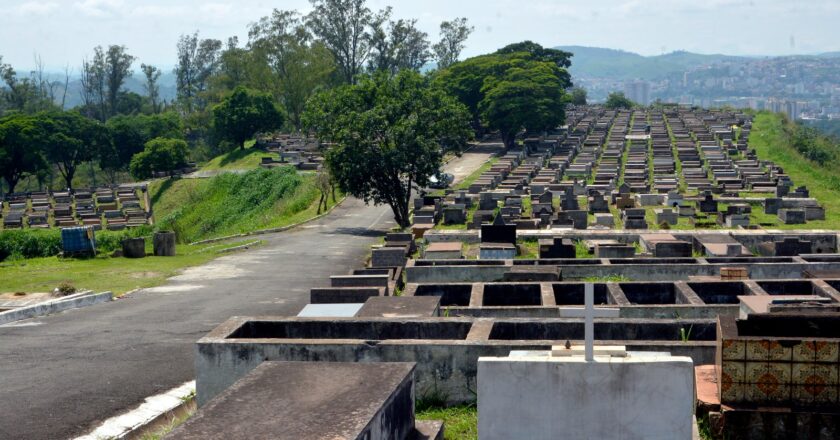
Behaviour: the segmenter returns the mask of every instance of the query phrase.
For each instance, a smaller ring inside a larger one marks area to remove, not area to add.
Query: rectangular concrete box
[[[199,403],[205,402],[229,386],[265,360],[368,362],[386,361],[417,362],[416,382],[418,393],[437,392],[445,394],[449,403],[463,403],[474,399],[477,358],[484,356],[505,356],[512,350],[540,350],[563,344],[568,339],[575,343],[583,338],[583,322],[579,319],[552,318],[548,319],[426,318],[323,318],[233,317],[197,342],[195,355],[196,390]],[[595,320],[595,336],[601,344],[622,345],[633,351],[667,351],[677,355],[689,356],[698,363],[712,363],[714,358],[716,321],[709,319],[658,319],[654,322],[639,319],[612,318]],[[690,340],[686,342],[680,340],[680,328],[692,328]]]
[[[483,357],[478,360],[478,392],[479,436],[483,440],[527,439],[531,440],[590,439],[691,440],[694,408],[694,372],[692,360],[686,357],[675,357],[665,354],[631,355],[625,358],[598,356],[589,363],[581,356],[559,358],[547,356],[529,356],[498,358]]]
[[[414,431],[414,363],[278,362],[264,362],[243,378],[205,405],[194,415],[165,438],[173,440],[244,439],[269,438],[273,439],[318,440],[324,439],[397,440],[407,439]]]

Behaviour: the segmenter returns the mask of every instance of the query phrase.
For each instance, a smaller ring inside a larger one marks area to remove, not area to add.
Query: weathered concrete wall
[[[542,339],[559,326],[572,326],[565,330],[582,337],[583,323],[578,319],[522,320],[510,319],[503,321],[449,317],[446,321],[473,323],[466,339],[454,340],[407,339],[375,340],[343,339],[324,339],[313,337],[309,339],[262,338],[255,334],[253,338],[228,338],[247,322],[249,318],[231,318],[197,343],[195,361],[198,404],[202,405],[265,360],[373,362],[417,362],[416,383],[418,396],[433,392],[444,394],[451,404],[475,400],[477,361],[480,356],[507,356],[510,350],[547,350],[553,345],[563,344],[566,340]],[[603,344],[626,345],[628,350],[647,351],[667,351],[679,356],[689,356],[697,363],[713,363],[715,350],[714,334],[714,321],[708,320],[660,321],[649,326],[640,320],[626,320],[628,328],[622,331],[615,321],[596,321],[596,334],[627,335],[624,339],[605,339],[597,341]],[[505,339],[504,335],[492,336],[494,324],[504,322],[510,331],[531,330],[531,339]],[[696,339],[685,342],[679,340],[679,327],[692,327]],[[337,320],[278,318],[276,322],[328,322]],[[405,324],[429,322],[435,319],[405,319],[398,322]],[[643,339],[651,335],[662,335],[658,340]],[[381,322],[397,322],[381,318]],[[605,325],[613,326],[610,331]]]

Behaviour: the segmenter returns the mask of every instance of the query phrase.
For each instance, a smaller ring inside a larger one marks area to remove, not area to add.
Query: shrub
[[[0,261],[8,259],[19,259],[48,257],[57,255],[62,251],[61,234],[59,229],[40,230],[36,229],[24,229],[22,230],[6,230],[0,231]],[[152,231],[151,226],[142,226],[121,231],[99,231],[95,233],[98,252],[108,252],[121,248],[122,239],[150,235]]]
[[[58,285],[56,289],[58,296],[67,296],[76,293],[77,290],[70,281],[63,281]]]

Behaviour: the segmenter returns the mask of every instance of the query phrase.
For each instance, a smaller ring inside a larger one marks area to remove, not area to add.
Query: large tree
[[[62,112],[39,113],[36,117],[41,130],[45,134],[41,140],[43,149],[49,162],[56,165],[68,188],[72,188],[72,182],[79,165],[93,159],[111,140],[107,130],[104,125],[75,111]]]
[[[294,11],[283,11],[274,9],[271,16],[264,17],[250,28],[248,47],[253,57],[252,64],[265,65],[270,73],[270,81],[264,82],[255,81],[254,71],[250,71],[249,86],[272,93],[282,104],[287,113],[290,125],[296,129],[301,129],[300,117],[306,102],[316,90],[328,86],[336,67],[332,53],[325,47],[323,42],[314,39],[298,13]]]
[[[363,0],[310,0],[314,9],[307,17],[307,24],[317,38],[321,40],[327,49],[332,52],[344,82],[350,84],[354,83],[356,75],[362,72],[364,64],[369,54],[370,48],[370,37],[369,28],[374,16]]]
[[[133,156],[143,151],[146,143],[151,140],[157,138],[183,139],[183,128],[181,120],[173,111],[159,114],[149,115],[118,115],[108,120],[106,124],[113,142],[101,145],[97,154],[100,167],[110,173],[113,181],[117,171],[127,171]]]
[[[533,117],[535,112],[542,113],[549,104],[546,99],[565,95],[564,90],[572,86],[570,77],[566,69],[560,66],[568,65],[568,53],[551,49],[544,49],[534,43],[526,41],[505,47],[494,53],[466,59],[438,72],[435,78],[435,83],[455,96],[470,109],[473,116],[473,125],[477,132],[481,132],[489,125],[498,129],[502,120],[512,121],[502,116],[502,107],[508,106],[511,111],[518,106]],[[495,103],[487,101],[487,93],[495,88],[494,98],[513,99],[516,103]],[[508,74],[513,70],[530,72],[533,68],[538,70],[528,74],[518,73],[515,77]],[[541,98],[534,93],[543,88],[549,93]],[[544,109],[528,109],[528,105],[539,103]],[[507,136],[508,146],[512,145],[513,137]],[[526,124],[525,128],[530,126],[536,130],[535,124]],[[558,102],[551,102],[550,106],[557,106]],[[564,115],[560,112],[560,121]],[[486,117],[492,115],[492,121]]]
[[[130,165],[130,171],[133,176],[138,179],[145,179],[153,177],[155,172],[168,172],[182,168],[186,166],[187,150],[187,145],[185,141],[177,139],[154,138],[146,143],[143,151],[135,155],[132,159]]]
[[[47,164],[39,147],[40,143],[39,139],[43,138],[44,133],[33,117],[20,114],[14,114],[0,120],[0,175],[6,182],[9,193],[14,192],[16,186],[23,177],[43,173],[47,168]]]
[[[417,19],[407,20],[401,19],[394,21],[390,19],[392,8],[388,7],[372,19],[370,36],[371,46],[371,53],[368,63],[369,71],[384,71],[394,73],[403,69],[418,70],[424,66],[432,57],[428,35],[416,27]]]
[[[440,41],[432,46],[434,52],[437,60],[438,68],[446,68],[457,62],[461,52],[465,46],[465,42],[474,29],[472,26],[468,26],[466,18],[457,18],[451,21],[445,21],[440,24]]]
[[[176,75],[176,85],[178,99],[185,113],[191,113],[195,110],[202,110],[206,104],[206,100],[201,96],[207,89],[208,80],[218,67],[220,53],[222,46],[222,41],[214,39],[199,39],[197,31],[191,35],[182,35],[177,44],[178,62],[174,71]]]
[[[141,69],[143,72],[145,80],[144,87],[145,88],[151,109],[151,112],[155,114],[161,112],[160,93],[160,88],[158,81],[161,75],[161,70],[152,65],[141,64]]]
[[[105,56],[105,63],[106,83],[108,107],[109,111],[108,118],[118,113],[118,103],[125,80],[133,74],[131,66],[135,58],[127,53],[125,46],[110,45]]]
[[[613,92],[609,94],[607,99],[605,103],[605,107],[609,109],[630,109],[636,105],[633,101],[626,97],[623,92]]]
[[[471,134],[467,109],[455,99],[438,88],[431,87],[427,79],[416,72],[405,70],[394,76],[383,73],[362,77],[357,85],[348,85],[320,93],[311,99],[304,114],[304,123],[322,139],[335,144],[326,152],[326,163],[335,181],[343,191],[369,202],[389,205],[399,227],[410,226],[409,203],[414,188],[428,186],[430,176],[438,173],[444,153],[461,151]]]
[[[283,125],[283,115],[276,107],[270,95],[252,91],[240,86],[235,89],[233,93],[213,108],[213,116],[214,128],[221,138],[229,141],[243,149],[246,141],[254,137],[257,133],[279,128]]]
[[[516,135],[523,129],[538,132],[556,127],[565,120],[564,108],[569,99],[564,91],[564,83],[562,79],[562,70],[552,62],[521,60],[516,66],[509,69],[500,77],[489,77],[482,88],[483,97],[479,105],[482,118],[490,128],[499,130],[506,148],[513,147]]]

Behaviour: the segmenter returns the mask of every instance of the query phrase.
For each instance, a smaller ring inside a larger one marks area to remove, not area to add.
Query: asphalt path
[[[390,208],[368,206],[358,200],[349,198],[327,216],[286,232],[260,236],[265,244],[246,251],[221,257],[201,266],[188,269],[161,286],[142,290],[112,302],[0,326],[0,439],[64,439],[87,433],[104,420],[136,407],[147,397],[164,392],[194,378],[193,361],[194,342],[231,316],[266,315],[294,315],[307,303],[309,288],[328,285],[330,276],[361,267],[370,245],[394,225]],[[496,147],[479,146],[450,162],[444,169],[460,180],[485,162]]]

